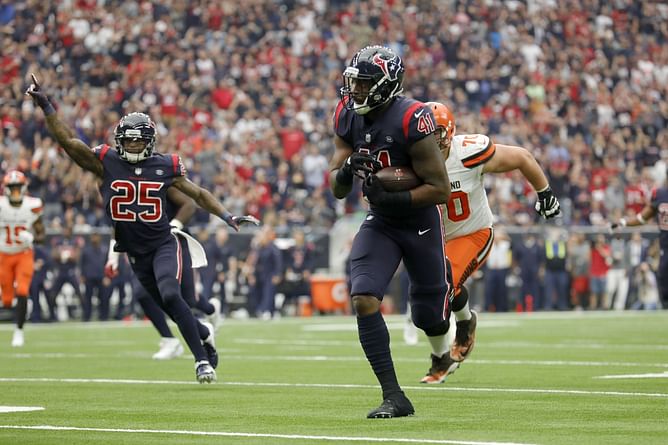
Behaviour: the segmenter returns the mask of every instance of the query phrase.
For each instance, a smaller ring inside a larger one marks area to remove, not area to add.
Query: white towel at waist
[[[192,264],[192,268],[199,268],[207,266],[208,262],[206,256],[203,246],[192,236],[176,228],[172,228],[172,233],[182,236],[186,239],[190,253]]]

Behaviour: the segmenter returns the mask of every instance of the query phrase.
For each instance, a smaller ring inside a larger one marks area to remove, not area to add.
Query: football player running
[[[415,325],[424,330],[438,353],[445,353],[447,346],[445,339],[449,321],[449,295],[451,287],[448,282],[441,213],[438,204],[445,203],[450,195],[450,184],[434,133],[434,119],[431,110],[422,103],[401,95],[404,70],[401,59],[391,49],[380,46],[369,46],[357,52],[343,73],[344,85],[341,91],[342,96],[334,115],[335,151],[330,162],[330,184],[335,196],[340,200],[351,193],[354,175],[365,177],[362,191],[372,207],[354,239],[350,256],[352,305],[355,309],[360,343],[382,389],[382,404],[368,413],[367,418],[389,418],[413,415],[414,407],[399,386],[391,355],[388,329],[379,309],[388,284],[402,259],[413,284],[409,298]],[[386,166],[411,166],[423,183],[412,190],[387,192],[373,173]]]
[[[72,160],[85,170],[93,173],[100,181],[100,189],[106,212],[112,222],[117,251],[127,253],[133,270],[142,285],[176,323],[195,359],[196,378],[200,383],[216,381],[214,348],[204,348],[203,341],[213,336],[213,332],[195,318],[182,296],[180,284],[183,271],[183,239],[172,232],[166,210],[168,189],[174,187],[193,199],[200,207],[220,218],[236,231],[244,223],[260,224],[254,217],[232,215],[210,192],[187,179],[185,169],[178,155],[165,155],[154,151],[156,139],[156,126],[147,114],[131,113],[123,117],[115,128],[115,150],[105,144],[91,149],[82,141],[74,137],[74,133],[58,118],[55,108],[32,74],[32,83],[26,92],[44,112],[48,130]]]
[[[183,272],[181,282],[181,289],[182,295],[190,307],[200,309],[206,316],[207,320],[204,324],[211,328],[212,332],[217,330],[222,321],[220,311],[221,306],[220,301],[214,298],[208,299],[196,297],[195,286],[194,268],[206,266],[206,256],[200,244],[187,233],[182,230],[195,213],[197,207],[193,200],[175,188],[169,188],[167,194],[167,212],[173,232],[183,239],[182,247],[184,251],[183,260]],[[163,311],[138,281],[137,276],[133,275],[131,285],[134,296],[141,307],[145,315],[151,322],[161,336],[159,344],[160,349],[151,357],[156,360],[168,360],[178,357],[183,354],[183,347],[179,339],[175,337],[168,325]],[[105,267],[105,275],[110,278],[116,277],[119,272],[119,262],[121,253],[114,250],[115,241],[112,237]],[[204,341],[204,348],[215,348],[215,340],[213,336]],[[191,259],[191,249],[195,251],[195,255],[200,259],[194,265]]]
[[[451,263],[455,292],[452,307],[456,320],[455,338],[449,352],[442,355],[431,354],[432,365],[421,383],[433,384],[443,382],[447,376],[456,370],[461,362],[469,357],[475,343],[477,316],[475,311],[470,310],[468,292],[464,284],[470,275],[480,268],[488,257],[493,241],[493,215],[489,205],[483,183],[483,174],[501,173],[519,170],[537,192],[538,197],[534,209],[547,220],[560,214],[560,205],[549,186],[548,179],[532,154],[524,148],[493,143],[488,136],[479,134],[455,135],[455,117],[444,104],[428,101],[427,106],[433,111],[436,123],[436,137],[448,171],[452,190],[450,198],[444,207],[443,220],[447,237],[446,248]]]
[[[0,198],[0,288],[4,308],[10,308],[15,297],[16,301],[15,313],[16,325],[11,343],[12,347],[24,347],[24,336],[23,327],[26,319],[28,295],[34,270],[34,263],[33,242],[43,240],[45,231],[41,216],[43,207],[42,202],[39,198],[26,196],[27,180],[24,174],[17,170],[9,170],[3,178],[3,194]]]

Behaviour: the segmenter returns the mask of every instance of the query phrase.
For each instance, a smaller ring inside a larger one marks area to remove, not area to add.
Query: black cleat
[[[195,363],[196,371],[196,377],[199,383],[211,383],[217,380],[216,372],[215,371],[208,361],[200,361]]]
[[[452,359],[449,352],[447,352],[440,358],[435,355],[431,354],[432,365],[427,373],[420,381],[420,383],[433,384],[438,384],[444,382],[447,376],[455,372],[455,370],[459,368],[461,362],[457,362]]]
[[[414,409],[409,399],[402,393],[398,393],[385,399],[379,407],[369,412],[367,418],[371,419],[384,418],[390,418],[410,416],[414,414]]]
[[[455,339],[451,347],[450,354],[451,358],[457,362],[464,361],[470,354],[475,344],[475,333],[477,325],[477,313],[473,310],[471,310],[471,320],[456,321],[456,334]]]

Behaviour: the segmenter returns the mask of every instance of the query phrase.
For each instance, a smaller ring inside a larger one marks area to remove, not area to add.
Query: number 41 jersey
[[[445,207],[444,218],[445,232],[449,240],[493,226],[493,217],[483,184],[483,169],[486,162],[491,159],[496,150],[494,145],[488,136],[477,134],[471,135],[457,135],[452,140],[450,152],[446,162],[446,168],[448,172],[451,185],[451,196]]]
[[[176,177],[185,176],[185,169],[178,155],[165,155],[156,153],[144,160],[136,163],[129,163],[121,158],[116,150],[107,145],[102,145],[92,149],[102,162],[104,169],[103,180],[99,188],[106,212],[113,224],[117,245],[116,250],[127,252],[131,255],[138,256],[152,252],[166,240],[171,234],[167,212],[167,191]]]

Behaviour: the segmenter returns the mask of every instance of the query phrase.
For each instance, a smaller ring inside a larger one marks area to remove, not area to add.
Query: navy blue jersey
[[[660,231],[659,237],[660,239],[660,246],[662,250],[668,249],[668,187],[653,189],[651,197],[651,206],[655,211],[658,224]]]
[[[420,102],[400,95],[390,103],[381,115],[372,120],[367,117],[359,115],[345,106],[345,99],[339,102],[334,115],[334,132],[357,152],[374,155],[383,167],[394,166],[404,166],[413,167],[408,149],[418,141],[431,134],[435,131],[435,121],[431,109]],[[398,216],[393,212],[372,206],[372,212],[377,213]],[[421,212],[415,209],[403,211],[404,216],[410,216]]]
[[[120,158],[116,150],[112,149],[107,145],[102,145],[93,149],[98,158],[103,162],[104,174],[100,189],[106,213],[111,220],[115,230],[116,250],[127,252],[134,256],[142,255],[153,251],[171,236],[169,223],[167,191],[176,177],[185,176],[185,169],[178,155],[165,155],[156,153],[144,160],[136,163],[130,163]]]

